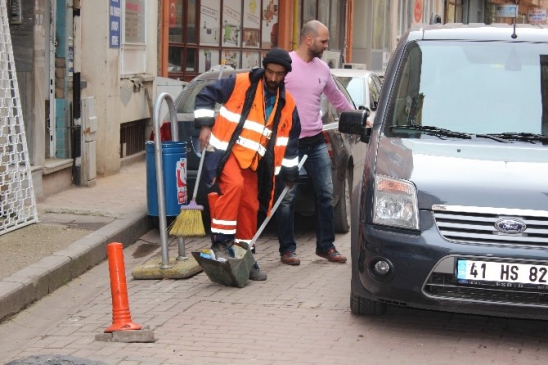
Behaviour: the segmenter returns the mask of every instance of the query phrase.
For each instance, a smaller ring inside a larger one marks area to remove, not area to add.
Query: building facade
[[[289,50],[297,48],[301,26],[310,19],[318,19],[328,26],[330,33],[330,46],[323,58],[333,67],[341,67],[346,63],[366,64],[368,69],[383,70],[400,36],[411,25],[435,21],[448,22],[508,22],[508,18],[498,16],[502,5],[511,5],[514,1],[500,0],[174,0],[46,0],[42,1],[4,0],[10,8],[10,27],[36,197],[40,199],[74,185],[93,185],[97,176],[117,173],[125,162],[144,157],[144,146],[152,126],[152,113],[157,91],[158,76],[187,81],[223,62],[237,68],[259,66],[263,55],[274,45]],[[546,0],[520,0],[518,8],[517,22],[530,22],[532,10],[546,9]]]
[[[43,1],[7,1],[11,16],[10,26],[24,118],[35,192],[38,200],[73,185],[94,185],[96,176],[117,173],[124,162],[136,156],[144,156],[144,143],[155,91],[154,84],[157,73],[158,40],[157,36],[158,16],[158,2],[147,0],[47,0]]]
[[[290,50],[296,48],[302,23],[312,19],[319,19],[329,27],[331,36],[329,58],[336,66],[351,58],[352,0],[122,0],[71,0],[13,1],[5,0],[14,15],[10,22],[31,164],[37,198],[40,199],[74,185],[94,185],[96,176],[117,173],[125,161],[144,156],[144,145],[151,129],[152,110],[156,96],[156,84],[159,76],[188,81],[213,66],[224,62],[236,68],[260,65],[262,55],[275,45]]]
[[[275,46],[289,50],[297,48],[301,26],[309,20],[318,19],[328,26],[330,31],[330,51],[325,55],[332,58],[335,64],[339,64],[349,58],[351,50],[347,41],[351,37],[352,19],[350,15],[354,0],[300,0],[296,1],[286,0],[167,0],[163,11],[162,34],[164,59],[161,72],[163,76],[189,81],[196,76],[223,62],[235,68],[248,68],[259,66],[263,55],[271,48]]]
[[[548,0],[520,0],[518,6],[514,0],[365,0],[363,1],[355,2],[352,17],[354,26],[352,38],[352,62],[366,64],[368,69],[381,71],[385,69],[391,54],[397,44],[399,37],[411,26],[416,24],[440,22],[445,23],[490,23],[511,22],[515,19],[504,16],[505,7],[515,6],[517,11],[516,23],[532,23],[533,12],[540,10],[544,15],[543,21],[546,22],[545,10],[548,6]]]

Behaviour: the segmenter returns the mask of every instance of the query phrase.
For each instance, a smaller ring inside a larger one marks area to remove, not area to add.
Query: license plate
[[[457,259],[457,280],[462,281],[466,281],[466,283],[475,282],[510,283],[533,285],[544,285],[548,284],[548,265],[537,265],[516,263],[498,262],[461,259]]]

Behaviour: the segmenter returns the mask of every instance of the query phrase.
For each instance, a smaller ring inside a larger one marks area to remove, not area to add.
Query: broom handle
[[[275,212],[288,191],[289,187],[286,185],[284,189],[277,200],[272,208],[269,216],[267,216],[250,242],[249,246],[250,246],[251,249],[253,246]],[[298,172],[301,169],[308,156],[305,154],[302,158],[300,162],[298,164]]]
[[[201,176],[204,160],[206,152],[206,147],[204,147],[201,154],[197,176],[195,185],[192,198],[192,201],[195,201],[197,197],[198,188]],[[221,64],[221,68],[219,73],[218,80],[222,78],[222,76],[226,61],[222,60]]]
[[[200,181],[202,171],[203,167],[204,159],[205,159],[206,149],[204,148],[201,155],[199,163],[199,166],[196,179],[195,185],[192,198],[192,201],[195,201],[197,197],[198,188]]]

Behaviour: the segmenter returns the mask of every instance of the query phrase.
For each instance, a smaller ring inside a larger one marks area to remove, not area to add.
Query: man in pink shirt
[[[335,239],[334,222],[332,170],[330,158],[322,131],[323,127],[321,116],[321,97],[323,92],[328,99],[339,111],[355,109],[337,87],[331,75],[329,66],[319,58],[328,47],[329,35],[328,27],[315,19],[306,23],[301,30],[299,48],[291,53],[293,71],[286,76],[285,83],[286,89],[294,96],[301,123],[301,132],[299,142],[299,159],[307,155],[304,166],[313,184],[315,190],[316,230],[316,254],[331,262],[344,263],[348,260],[337,251],[333,243]],[[300,261],[296,253],[296,243],[294,237],[294,198],[296,190],[295,185],[285,196],[276,213],[276,217],[280,247],[281,262],[290,265],[299,265]]]

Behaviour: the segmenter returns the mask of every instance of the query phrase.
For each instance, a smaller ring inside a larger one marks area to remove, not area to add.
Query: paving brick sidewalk
[[[58,288],[100,262],[106,258],[106,244],[113,240],[128,245],[133,244],[138,238],[152,227],[150,220],[146,213],[146,164],[144,159],[123,167],[118,174],[105,177],[98,177],[96,185],[92,187],[74,187],[49,197],[37,204],[39,223],[26,226],[0,236],[0,320],[14,313]]]
[[[296,267],[280,264],[276,236],[269,230],[259,239],[256,257],[270,277],[264,282],[250,282],[242,289],[213,284],[203,272],[184,280],[135,280],[130,277],[132,269],[158,252],[159,233],[153,229],[124,251],[128,283],[129,305],[133,322],[145,326],[154,332],[155,343],[135,343],[103,342],[94,339],[113,323],[108,264],[104,262],[0,326],[0,339],[9,337],[9,341],[0,341],[0,362],[16,360],[17,365],[29,365],[23,360],[38,356],[52,356],[85,359],[74,364],[141,365],[210,364],[272,365],[305,364],[374,364],[469,365],[498,364],[539,365],[548,363],[547,324],[540,321],[527,321],[393,308],[383,317],[360,317],[352,315],[349,310],[350,264],[333,264],[315,256],[313,231],[306,229],[298,237],[301,265]],[[187,240],[187,249],[193,251],[208,246],[208,237]],[[349,253],[349,235],[339,235],[336,242],[340,252]],[[170,257],[176,253],[171,245]]]
[[[65,251],[57,252],[0,281],[0,310],[40,299],[14,315],[6,316],[0,326],[0,365],[13,361],[16,365],[45,364],[48,358],[60,364],[131,365],[220,364],[266,365],[299,364],[411,364],[435,365],[515,364],[539,365],[548,363],[548,322],[517,320],[393,308],[383,317],[360,317],[352,315],[349,308],[350,280],[350,264],[331,264],[315,255],[315,239],[310,218],[297,222],[298,252],[302,265],[294,267],[280,263],[277,239],[272,229],[267,229],[258,241],[256,258],[269,276],[267,282],[252,282],[240,289],[213,284],[203,272],[183,280],[136,280],[131,278],[131,270],[159,252],[160,240],[158,231],[144,223],[146,196],[143,164],[125,167],[119,175],[99,180],[96,188],[74,188],[45,201],[40,207],[54,214],[74,214],[78,211],[101,213],[113,221],[70,245]],[[120,241],[128,244],[124,251],[130,310],[133,321],[152,330],[156,339],[155,343],[129,343],[97,341],[96,337],[112,324],[112,303],[108,264],[104,259],[107,242]],[[100,262],[84,273],[77,273],[71,263],[86,255]],[[187,253],[209,246],[209,237],[186,240]],[[350,235],[337,235],[336,247],[345,255],[350,256]],[[176,246],[171,238],[170,257],[176,256]]]

